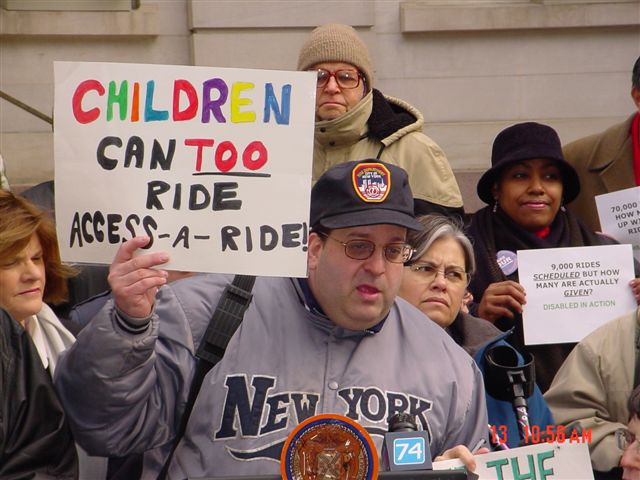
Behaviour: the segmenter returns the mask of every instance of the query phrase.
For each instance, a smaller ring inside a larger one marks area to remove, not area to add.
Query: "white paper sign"
[[[314,73],[158,65],[55,62],[55,130],[54,139],[57,230],[63,259],[71,262],[110,263],[120,243],[142,233],[153,238],[151,249],[168,251],[172,261],[165,268],[194,271],[283,276],[305,276],[312,160],[316,80]]]
[[[635,187],[595,196],[595,200],[601,225],[602,232],[614,238],[621,243],[630,243],[633,247],[633,251],[635,259],[640,261],[640,187]]]
[[[519,275],[519,282],[525,289],[527,302],[523,308],[523,323],[525,344],[536,344],[577,342],[606,322],[635,309],[637,305],[628,282],[634,278],[634,269],[631,245],[627,244],[583,247],[521,250],[517,252]]]
[[[518,480],[525,479],[548,480],[594,480],[587,443],[567,442],[561,444],[555,443],[545,443],[475,456],[476,464],[475,474],[479,475],[479,480]],[[449,470],[464,467],[459,460],[448,460],[433,463],[433,470]]]

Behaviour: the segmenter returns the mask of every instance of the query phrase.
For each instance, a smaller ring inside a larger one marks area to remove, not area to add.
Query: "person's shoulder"
[[[21,193],[21,195],[41,208],[53,213],[55,210],[54,180],[49,180],[33,186]]]
[[[448,358],[452,358],[463,363],[474,364],[470,355],[460,346],[456,343],[446,330],[430,319],[421,311],[404,299],[397,297],[395,303],[398,313],[399,319],[405,332],[410,332],[410,339],[407,341],[416,342],[424,347],[420,348],[424,353],[440,359]]]
[[[69,321],[76,325],[79,331],[80,330],[89,323],[89,322],[102,308],[112,297],[112,293],[111,290],[107,290],[82,301],[75,305],[73,307],[69,313]]]
[[[201,273],[197,273],[192,276],[178,280],[167,285],[160,289],[160,294],[168,294],[183,298],[210,296],[216,290],[223,287],[232,282],[234,276],[227,274]]]
[[[595,148],[598,144],[604,140],[613,138],[617,141],[621,141],[627,137],[634,114],[623,121],[610,126],[602,131],[585,136],[563,145],[563,154],[568,162],[574,164],[581,156],[582,152]]]
[[[457,327],[462,333],[463,340],[461,345],[470,355],[474,356],[478,351],[504,339],[507,333],[501,331],[490,322],[481,318],[468,314],[460,312],[455,321]]]
[[[25,334],[25,331],[19,326],[18,322],[13,319],[8,312],[1,308],[0,309],[0,346],[4,345],[5,346],[9,345],[13,337],[19,337]],[[6,351],[5,349],[0,351]]]
[[[404,323],[421,330],[438,332],[438,335],[443,335],[448,337],[444,329],[429,319],[424,313],[402,297],[397,296],[394,302],[394,304],[398,312],[399,319]]]
[[[599,349],[602,344],[612,342],[616,343],[629,337],[634,338],[634,333],[640,320],[639,314],[640,310],[638,309],[620,316],[605,323],[589,334],[578,343],[582,346],[592,345]]]
[[[226,287],[232,284],[235,278],[235,274],[198,273],[194,275],[174,282],[161,288],[159,299],[170,302],[177,300],[186,309],[193,308],[194,305],[201,304],[215,307]],[[281,277],[268,277],[256,276],[251,291],[254,301],[260,301],[264,298],[272,298],[274,290],[279,290],[289,283],[289,279]]]
[[[42,196],[50,198],[54,195],[54,180],[48,180],[35,185],[25,190],[25,191],[21,194],[27,198],[31,198],[37,196]]]

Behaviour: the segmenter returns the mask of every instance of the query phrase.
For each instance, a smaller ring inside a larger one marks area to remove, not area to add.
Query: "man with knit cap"
[[[318,74],[316,97],[316,118],[313,169],[314,182],[329,168],[342,162],[367,158],[375,158],[400,166],[408,172],[411,188],[413,192],[416,214],[439,213],[456,216],[463,215],[463,205],[460,190],[444,152],[432,139],[422,133],[424,117],[417,109],[402,100],[384,95],[374,88],[373,68],[367,47],[352,27],[341,24],[328,24],[315,28],[300,50],[297,68],[302,71],[316,70]]]
[[[337,414],[349,417],[369,431],[379,452],[391,416],[400,411],[414,415],[420,429],[428,431],[432,456],[458,457],[473,469],[476,464],[469,449],[487,437],[487,417],[482,376],[474,362],[442,328],[424,318],[424,313],[397,297],[404,267],[413,250],[406,243],[407,230],[422,228],[414,217],[413,198],[404,169],[374,160],[342,163],[328,170],[315,184],[311,193],[310,232],[308,238],[308,278],[256,277],[251,302],[220,360],[204,378],[182,440],[178,443],[167,473],[170,479],[278,473],[282,445],[295,427],[315,414]],[[56,372],[56,384],[77,441],[90,453],[120,456],[145,451],[143,479],[155,479],[172,446],[196,367],[195,353],[221,296],[232,277],[205,273],[166,286],[166,272],[157,268],[169,260],[164,252],[134,252],[148,244],[149,237],[137,237],[122,244],[112,264],[109,279],[114,296],[96,316],[62,358]]]

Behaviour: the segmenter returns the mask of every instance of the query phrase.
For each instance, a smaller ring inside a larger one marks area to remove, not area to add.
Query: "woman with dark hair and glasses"
[[[406,264],[399,295],[422,311],[430,319],[446,330],[455,341],[473,357],[486,376],[485,352],[495,346],[507,346],[505,339],[509,334],[501,331],[489,322],[466,313],[464,308],[467,287],[475,269],[474,251],[470,241],[459,225],[440,215],[426,215],[417,218],[424,228],[420,231],[409,231],[407,241],[416,251]],[[486,398],[492,440],[504,443],[513,448],[518,447],[522,441],[512,403],[493,396],[487,387]],[[532,395],[527,398],[530,425],[536,425],[543,431],[553,423],[553,418],[537,386]],[[524,360],[514,352],[520,365]]]

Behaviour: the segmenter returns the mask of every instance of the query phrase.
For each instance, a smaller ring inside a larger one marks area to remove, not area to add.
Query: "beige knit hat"
[[[297,69],[302,72],[319,63],[326,62],[342,62],[354,65],[365,77],[367,89],[371,89],[373,85],[372,64],[367,47],[351,26],[340,24],[327,24],[315,28],[300,50]]]

